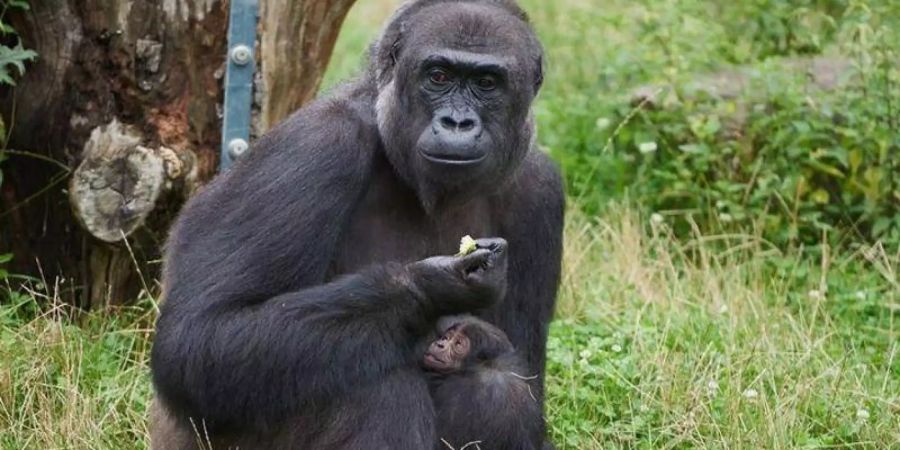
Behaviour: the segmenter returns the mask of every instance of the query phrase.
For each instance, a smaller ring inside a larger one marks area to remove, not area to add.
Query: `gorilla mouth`
[[[431,352],[427,352],[425,355],[425,360],[433,365],[442,365],[446,362],[432,354]]]
[[[424,151],[420,151],[420,154],[427,160],[437,164],[457,166],[468,166],[475,165],[483,161],[487,157],[486,153],[471,155],[435,153],[431,153]]]

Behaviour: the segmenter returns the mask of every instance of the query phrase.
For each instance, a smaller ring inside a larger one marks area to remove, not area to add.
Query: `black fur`
[[[170,419],[153,425],[153,447],[166,449],[165,435],[189,439],[195,427],[218,448],[367,448],[422,449],[435,443],[434,406],[415,356],[418,343],[441,315],[472,312],[498,326],[524,354],[525,373],[543,375],[546,337],[559,278],[564,197],[558,173],[546,157],[534,148],[530,105],[541,82],[541,49],[520,8],[506,0],[417,0],[406,5],[388,25],[381,39],[373,45],[369,71],[359,80],[299,110],[260,139],[246,157],[188,202],[170,235],[165,262],[164,295],[151,362],[159,410]],[[493,97],[465,94],[463,89],[429,97],[415,87],[423,78],[415,69],[428,49],[447,57],[502,59],[508,76]],[[452,152],[486,151],[484,161],[463,166],[426,163],[417,143],[436,122],[441,105],[476,113],[484,128],[480,135],[454,135],[428,144]],[[460,236],[503,236],[509,247],[482,239],[479,250],[464,258],[430,256],[455,253]],[[542,381],[537,380],[533,393],[542,401]]]
[[[529,376],[525,364],[503,332],[490,324],[472,317],[454,317],[449,322],[460,327],[471,342],[470,353],[459,370],[446,373],[430,373],[429,386],[437,415],[436,424],[439,441],[434,449],[448,450],[449,446],[458,450],[473,442],[479,445],[468,447],[495,450],[537,450],[542,448],[545,425],[540,404],[531,385],[538,381]],[[446,329],[448,325],[438,325],[441,330]]]

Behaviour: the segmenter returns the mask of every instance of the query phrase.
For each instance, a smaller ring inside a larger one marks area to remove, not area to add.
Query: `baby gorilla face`
[[[447,373],[457,371],[463,367],[463,363],[470,352],[471,348],[471,341],[464,331],[465,327],[461,324],[455,324],[446,330],[443,335],[429,345],[424,358],[424,367],[430,370]]]

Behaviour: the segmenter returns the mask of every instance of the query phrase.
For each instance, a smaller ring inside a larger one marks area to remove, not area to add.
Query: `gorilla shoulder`
[[[357,82],[340,87],[326,97],[317,99],[297,110],[262,136],[242,161],[235,166],[235,170],[258,171],[262,166],[275,165],[282,171],[297,169],[303,171],[320,169],[330,174],[340,174],[341,169],[355,169],[362,165],[367,166],[377,148],[379,137],[372,104],[374,97],[365,83]]]

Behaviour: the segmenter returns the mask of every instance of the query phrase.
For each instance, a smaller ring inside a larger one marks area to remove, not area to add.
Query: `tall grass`
[[[2,293],[0,307],[0,449],[124,449],[147,447],[146,412],[151,396],[148,362],[155,309],[146,301],[135,307],[82,314],[60,302],[53,288],[41,287],[37,290]]]
[[[900,302],[897,280],[898,255],[886,255],[879,246],[851,254],[827,254],[817,261],[782,253],[761,240],[739,235],[696,235],[691,241],[674,240],[664,219],[640,217],[632,208],[613,207],[608,216],[592,220],[572,211],[568,220],[565,267],[557,321],[550,344],[549,412],[556,441],[566,448],[819,448],[829,446],[896,449],[900,444]]]

